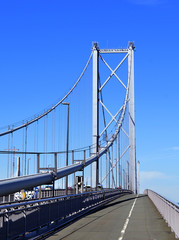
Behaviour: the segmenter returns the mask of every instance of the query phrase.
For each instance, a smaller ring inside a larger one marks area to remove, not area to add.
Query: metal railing
[[[103,191],[88,192],[75,195],[69,195],[39,200],[23,202],[24,203],[17,203],[0,206],[0,235],[1,239],[28,238],[35,238],[35,236],[43,234],[48,232],[84,214],[89,211],[102,205],[118,197],[123,195],[133,193],[128,190],[110,190],[106,191],[102,190]]]
[[[155,192],[151,190],[148,189],[143,193],[147,194],[157,208],[160,213],[171,228],[171,230],[175,233],[175,237],[178,238],[179,238],[179,206],[178,206],[160,195]]]

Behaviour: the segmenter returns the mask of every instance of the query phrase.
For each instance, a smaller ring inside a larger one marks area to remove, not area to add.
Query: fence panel
[[[175,234],[176,238],[179,238],[179,207],[175,204],[165,198],[153,191],[146,189],[145,192],[153,202],[154,204],[157,208],[165,220],[171,228],[172,230]]]

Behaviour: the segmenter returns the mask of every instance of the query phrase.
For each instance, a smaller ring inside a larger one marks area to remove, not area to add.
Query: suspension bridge
[[[131,41],[127,49],[100,49],[96,41],[93,45],[92,52],[79,78],[65,96],[49,107],[33,116],[16,123],[12,123],[0,130],[0,151],[1,165],[0,196],[1,200],[0,211],[0,239],[33,239],[44,238],[70,223],[67,230],[60,231],[56,239],[67,237],[73,239],[164,239],[174,239],[179,236],[179,210],[177,206],[156,193],[149,190],[143,195],[139,195],[140,191],[139,174],[139,162],[136,162],[135,128],[134,81],[134,45]],[[161,218],[160,212],[175,234],[175,236]],[[159,210],[159,212],[155,209],[148,197],[152,200]],[[158,229],[154,230],[153,219]],[[90,232],[92,236],[86,236],[85,232]],[[85,231],[80,231],[79,223]]]

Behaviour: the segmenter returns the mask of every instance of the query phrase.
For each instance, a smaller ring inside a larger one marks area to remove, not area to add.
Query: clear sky
[[[18,1],[0,1],[0,75],[1,87],[0,102],[1,110],[0,127],[23,119],[40,111],[63,96],[72,86],[81,72],[90,54],[93,41],[98,41],[100,48],[126,48],[129,41],[134,41],[136,49],[135,56],[135,73],[136,141],[137,158],[140,162],[141,178],[141,192],[146,188],[152,189],[179,203],[179,96],[178,92],[179,86],[179,13],[179,0],[148,0],[76,1],[40,1]]]

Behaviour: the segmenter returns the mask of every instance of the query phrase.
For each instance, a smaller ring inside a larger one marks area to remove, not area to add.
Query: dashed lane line
[[[128,225],[129,221],[130,218],[135,205],[137,198],[135,199],[130,211],[128,216],[123,227],[122,232],[121,230],[121,235],[118,239],[118,240],[122,240],[123,238]],[[137,196],[138,198],[138,195]]]

